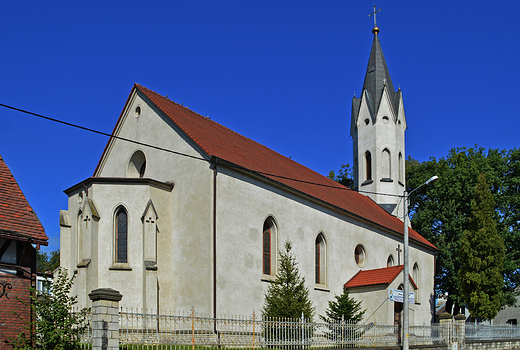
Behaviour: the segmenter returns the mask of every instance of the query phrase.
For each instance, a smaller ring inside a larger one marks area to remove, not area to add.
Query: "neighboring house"
[[[48,238],[38,218],[32,209],[2,157],[0,155],[0,350],[13,348],[6,343],[15,338],[26,325],[25,321],[30,321],[32,316],[30,310],[30,287],[35,286],[36,278],[36,250],[33,246],[47,245]]]
[[[71,293],[76,294],[81,307],[90,305],[88,294],[95,288],[112,288],[122,292],[122,307],[167,310],[188,310],[194,307],[196,311],[215,315],[260,313],[267,287],[274,280],[279,263],[278,252],[287,240],[291,240],[300,273],[304,276],[318,314],[323,314],[328,305],[359,273],[383,272],[393,276],[376,288],[365,288],[362,294],[351,289],[364,308],[369,308],[370,323],[389,324],[394,322],[395,303],[388,300],[388,288],[398,288],[404,279],[402,267],[395,267],[403,255],[395,250],[403,243],[403,222],[391,213],[398,213],[400,197],[371,198],[343,186],[282,155],[136,83],[132,90],[92,177],[67,189],[68,209],[60,211],[61,243],[61,266],[78,273]],[[376,31],[361,99],[353,99],[352,134],[357,152],[364,157],[356,166],[356,183],[361,189],[402,195],[404,188],[404,132],[406,124],[400,91],[394,92]],[[410,325],[429,323],[433,317],[435,247],[410,228],[410,290],[416,292],[415,303],[410,309]]]

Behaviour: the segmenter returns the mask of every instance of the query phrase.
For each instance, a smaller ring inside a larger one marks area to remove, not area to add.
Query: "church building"
[[[113,288],[123,295],[121,306],[152,310],[194,310],[211,315],[247,315],[262,310],[266,290],[275,278],[279,262],[278,252],[287,240],[292,241],[294,254],[318,315],[324,313],[329,301],[347,288],[366,310],[364,322],[392,325],[400,310],[399,303],[388,296],[403,286],[402,246],[403,238],[403,209],[398,205],[405,188],[404,147],[405,119],[401,91],[394,91],[375,27],[372,48],[361,97],[353,99],[351,132],[354,142],[355,176],[356,191],[350,189],[141,85],[134,85],[95,170],[93,176],[67,189],[68,209],[60,212],[61,242],[61,266],[77,274],[72,293],[77,294],[80,305],[89,306],[88,293],[97,288]],[[410,325],[430,323],[433,318],[435,246],[410,228],[410,275],[407,281],[415,296],[410,308]],[[375,193],[395,194],[388,198]]]

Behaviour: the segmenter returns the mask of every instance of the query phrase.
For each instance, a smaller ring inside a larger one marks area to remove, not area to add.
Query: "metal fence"
[[[466,340],[473,340],[477,341],[482,340],[505,340],[520,339],[520,327],[513,325],[494,325],[492,326],[484,325],[466,324],[465,329],[465,336]]]
[[[333,324],[308,322],[304,319],[260,319],[254,313],[248,317],[220,317],[214,318],[192,312],[188,314],[170,314],[144,313],[131,310],[120,310],[120,347],[124,349],[139,349],[146,347],[161,349],[216,348],[246,348],[250,349],[261,348],[296,349],[311,348],[335,348],[377,346],[395,346],[400,344],[401,335],[399,327],[373,324],[356,324],[345,322],[340,322]],[[443,344],[445,340],[441,326],[410,327],[410,344],[418,345],[431,344]]]

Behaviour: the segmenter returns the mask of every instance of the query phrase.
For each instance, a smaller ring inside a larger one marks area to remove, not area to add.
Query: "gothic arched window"
[[[394,259],[392,255],[389,255],[388,259],[387,260],[387,267],[390,267],[394,266],[395,262],[394,264]]]
[[[268,217],[264,222],[263,228],[262,241],[262,267],[264,275],[276,275],[276,254],[277,248],[276,244],[277,240],[276,238],[277,232],[276,226],[273,217]]]
[[[317,237],[315,243],[315,284],[326,284],[326,243],[324,237],[321,232]]]
[[[391,157],[390,152],[389,150],[385,148],[382,153],[382,177],[385,178],[390,179],[391,177]]]
[[[127,263],[128,261],[127,257],[128,253],[128,216],[126,211],[122,206],[116,211],[115,220],[115,246],[116,250],[115,259],[117,263]]]

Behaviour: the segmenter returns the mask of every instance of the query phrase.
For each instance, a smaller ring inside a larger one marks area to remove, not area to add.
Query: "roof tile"
[[[0,193],[2,194],[0,197],[0,234],[5,235],[22,235],[32,237],[35,243],[46,245],[48,238],[41,223],[31,207],[2,157],[0,155]]]
[[[388,285],[403,271],[404,267],[402,264],[397,266],[387,267],[383,268],[368,270],[364,270],[360,271],[349,280],[344,286],[346,288],[354,288],[367,286],[384,285]],[[409,276],[410,280],[417,290],[417,287],[411,276]]]

